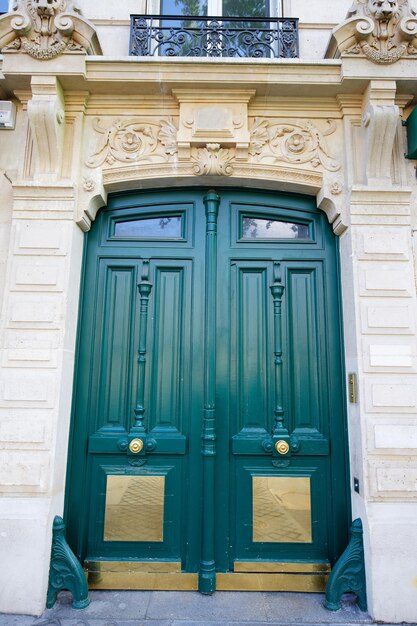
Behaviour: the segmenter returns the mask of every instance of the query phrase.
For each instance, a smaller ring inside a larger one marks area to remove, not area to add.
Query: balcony
[[[142,15],[131,15],[130,46],[130,56],[186,57],[255,58],[299,58],[298,29],[298,18],[250,17],[217,17]]]

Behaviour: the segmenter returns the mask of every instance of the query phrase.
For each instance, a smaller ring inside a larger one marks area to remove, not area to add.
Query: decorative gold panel
[[[104,527],[104,541],[112,541],[163,542],[163,534],[165,476],[119,476],[113,475],[107,477],[106,501]]]
[[[281,477],[253,476],[252,482],[253,488],[253,542],[282,543],[312,543],[311,508],[310,477]]]

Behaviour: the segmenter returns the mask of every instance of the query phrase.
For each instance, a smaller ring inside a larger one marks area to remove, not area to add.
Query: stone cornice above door
[[[168,185],[254,184],[256,180],[262,186],[318,196],[323,207],[336,231],[340,234],[347,226],[347,221],[341,218],[345,198],[341,148],[342,129],[341,121],[328,119],[304,119],[254,117],[249,115],[248,104],[255,95],[254,91],[248,90],[211,93],[201,96],[183,90],[174,92],[180,103],[176,115],[163,117],[151,113],[135,116],[105,116],[88,121],[84,140],[85,152],[79,205],[92,207],[83,211],[83,217],[77,220],[84,229],[89,227],[88,220],[93,218],[98,205],[97,198],[102,195],[104,205],[106,192],[136,186],[151,186],[157,180],[165,180]]]

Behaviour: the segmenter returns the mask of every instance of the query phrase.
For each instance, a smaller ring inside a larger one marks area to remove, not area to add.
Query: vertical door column
[[[204,368],[204,403],[202,437],[203,479],[202,547],[199,576],[199,591],[208,594],[215,592],[216,582],[214,550],[214,533],[215,529],[214,518],[215,509],[214,504],[215,459],[216,451],[216,409],[215,404],[216,382],[216,290],[217,268],[217,222],[220,198],[216,192],[211,191],[203,198],[206,210],[206,267],[205,300],[205,328],[204,333],[205,345]]]

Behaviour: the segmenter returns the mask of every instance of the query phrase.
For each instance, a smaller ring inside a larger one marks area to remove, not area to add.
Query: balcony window
[[[131,35],[130,54],[137,56],[221,57],[288,58],[298,57],[298,19],[278,17],[278,7],[275,0],[161,0],[159,7],[160,14],[150,15],[131,15]]]
[[[161,0],[161,15],[205,16],[255,17],[266,17],[270,15],[269,0]]]

